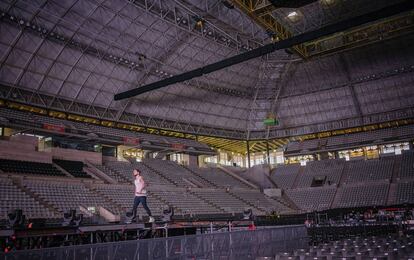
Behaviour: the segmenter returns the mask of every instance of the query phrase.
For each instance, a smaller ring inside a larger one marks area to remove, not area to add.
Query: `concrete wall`
[[[102,165],[102,154],[100,153],[85,151],[71,149],[67,149],[52,147],[54,148],[50,148],[51,153],[53,157],[53,158],[60,159],[78,161],[84,161],[86,160],[94,164]]]
[[[52,157],[50,153],[36,151],[35,145],[31,142],[25,142],[21,139],[15,139],[10,141],[0,140],[0,158],[14,160],[20,160],[37,162],[48,163],[52,163]]]

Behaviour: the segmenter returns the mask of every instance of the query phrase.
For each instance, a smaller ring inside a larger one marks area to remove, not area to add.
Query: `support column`
[[[266,142],[266,146],[267,158],[267,162],[269,166],[270,164],[270,157],[269,144],[267,139]]]
[[[200,157],[201,156],[197,155],[197,159],[196,164],[197,162],[197,167],[200,167],[200,162],[199,164]],[[196,140],[198,143],[198,137],[196,134]]]
[[[250,159],[250,154],[249,141],[248,140],[246,141],[247,147],[247,152],[248,164],[248,168],[252,167],[251,166]]]

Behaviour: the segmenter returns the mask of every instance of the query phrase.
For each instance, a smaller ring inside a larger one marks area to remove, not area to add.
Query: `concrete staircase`
[[[389,188],[387,196],[387,205],[395,205],[396,203],[397,189],[398,184],[396,183],[391,183],[389,186]]]
[[[152,167],[147,163],[145,161],[145,160],[141,162],[144,166],[148,168],[153,172],[155,173],[160,177],[164,179],[178,187],[179,187],[178,183],[172,179],[165,175],[160,172]]]
[[[230,191],[228,193],[233,197],[239,200],[244,202],[244,203],[257,210],[257,211],[264,212],[263,210],[257,207],[253,204],[249,202],[238,196]]]
[[[393,169],[392,174],[391,181],[392,183],[396,183],[400,178],[400,173],[402,161],[402,156],[395,156],[394,159]]]
[[[195,171],[194,171],[190,168],[184,165],[181,165],[181,167],[190,172],[198,177],[202,179],[206,182],[210,184],[208,185],[211,185],[211,187],[217,187],[217,185],[216,185],[212,182],[205,178],[199,173]]]
[[[211,206],[217,209],[222,211],[223,213],[227,211],[226,210],[222,208],[218,205],[209,200],[204,198],[200,196],[197,193],[190,191],[187,192],[189,193],[196,197],[205,202]]]
[[[293,189],[297,188],[298,183],[301,176],[303,175],[304,171],[304,167],[301,166],[299,169],[298,173],[297,173],[294,181],[291,188]]]

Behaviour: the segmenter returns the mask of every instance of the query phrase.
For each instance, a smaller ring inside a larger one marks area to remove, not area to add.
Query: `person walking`
[[[149,222],[152,223],[156,220],[152,217],[152,216],[151,212],[147,204],[147,193],[145,187],[145,182],[143,178],[139,169],[135,169],[134,168],[133,173],[135,180],[134,179],[135,188],[135,194],[133,206],[133,215],[132,220],[133,222],[136,218],[137,214],[137,207],[138,207],[141,202],[143,206],[143,207],[148,215],[149,217]]]

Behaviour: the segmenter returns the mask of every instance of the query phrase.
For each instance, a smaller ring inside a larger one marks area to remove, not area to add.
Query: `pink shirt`
[[[145,183],[145,182],[142,177],[140,178],[136,178],[134,182],[135,186],[135,196],[146,196]]]

